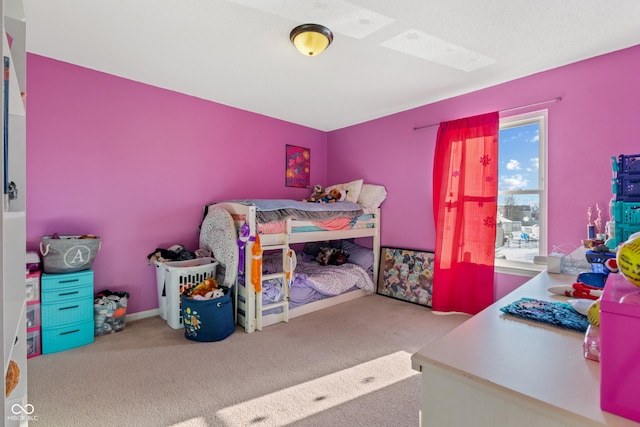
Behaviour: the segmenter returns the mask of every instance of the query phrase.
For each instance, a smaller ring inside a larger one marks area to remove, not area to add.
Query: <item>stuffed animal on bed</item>
[[[303,202],[314,202],[316,203],[320,201],[326,194],[325,190],[323,186],[317,183],[314,187],[314,191],[308,199],[303,199]]]
[[[320,264],[324,266],[329,265],[341,265],[347,262],[349,255],[345,250],[329,247],[322,247],[318,253],[316,257],[316,261]]]
[[[320,203],[335,203],[335,202],[340,200],[342,196],[341,192],[340,191],[336,189],[332,189],[331,191],[320,200]]]

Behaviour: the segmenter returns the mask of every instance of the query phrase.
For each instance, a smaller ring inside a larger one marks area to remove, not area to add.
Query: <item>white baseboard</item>
[[[157,309],[149,310],[126,315],[127,322],[128,321],[133,321],[160,315],[160,312],[159,308]]]

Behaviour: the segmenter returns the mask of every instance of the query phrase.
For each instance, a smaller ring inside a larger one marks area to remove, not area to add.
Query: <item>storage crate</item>
[[[185,337],[191,340],[203,342],[210,342],[223,340],[233,333],[235,329],[235,321],[233,311],[230,288],[223,286],[219,286],[225,294],[221,297],[205,300],[197,300],[187,297],[186,294],[182,294],[182,306],[184,317]]]
[[[82,298],[66,300],[54,303],[50,303],[42,305],[42,320],[45,328],[49,325],[63,325],[72,324],[76,322],[89,319],[93,320],[93,308],[92,299],[85,296]],[[92,295],[92,289],[88,289],[89,295]]]
[[[31,358],[37,356],[41,354],[41,330],[38,326],[38,328],[27,329],[26,347],[27,353],[27,358]]]
[[[26,308],[26,325],[27,329],[35,328],[41,326],[41,318],[40,301],[34,301],[32,302],[28,302]]]
[[[185,261],[155,262],[160,314],[162,318],[166,320],[170,327],[177,329],[183,328],[181,303],[181,295],[184,291],[193,287],[201,283],[208,278],[215,278],[218,262],[210,257],[204,257]]]
[[[26,279],[26,301],[35,301],[40,300],[40,280],[41,276],[39,271],[27,274]]]
[[[614,180],[612,189],[617,201],[634,202],[640,202],[640,174],[632,175],[625,174],[623,175],[619,174]]]
[[[94,302],[94,319],[95,323],[94,330],[94,336],[100,336],[118,332],[124,330],[126,319],[126,312],[129,294],[125,292],[112,292],[108,290],[98,292]]]
[[[634,155],[618,155],[618,167],[617,174],[640,174],[640,154]]]
[[[637,232],[640,232],[640,224],[620,224],[616,222],[614,229],[615,230],[613,240],[614,238],[614,243],[613,247],[617,247],[621,243],[625,242],[631,235]]]
[[[612,207],[612,210],[616,223],[625,224],[636,225],[640,225],[640,203],[635,203],[620,201],[615,201]]]
[[[48,304],[55,304],[64,301],[79,299],[88,300],[90,303],[93,299],[93,283],[78,284],[76,287],[71,286],[64,288],[60,288],[49,290],[46,283],[41,294],[41,302],[43,306],[43,310]]]
[[[79,271],[81,272],[65,274],[50,274],[44,273],[41,277],[41,299],[45,300],[45,294],[52,293],[56,293],[59,291],[66,291],[70,288],[79,288],[87,286],[93,287],[93,281],[94,275],[92,270]],[[66,298],[76,298],[79,296],[65,293],[62,293],[58,295],[53,295],[53,298],[65,297]]]
[[[39,271],[40,271],[40,257],[37,252],[27,252],[26,255],[26,269],[29,273],[33,273]]]
[[[58,327],[46,328],[42,330],[42,350],[43,354],[49,354],[74,348],[89,344],[94,342],[94,322],[92,318],[91,320]]]

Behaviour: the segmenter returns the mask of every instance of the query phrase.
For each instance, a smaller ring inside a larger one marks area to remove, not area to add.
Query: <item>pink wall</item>
[[[326,182],[326,133],[101,73],[34,55],[28,55],[27,190],[27,228],[28,248],[35,251],[41,236],[57,232],[61,234],[95,234],[102,238],[102,248],[94,263],[96,291],[107,288],[131,293],[128,311],[133,313],[157,308],[155,268],[147,265],[146,256],[156,248],[179,243],[192,250],[197,249],[199,224],[204,203],[232,198],[265,197],[302,199],[310,194],[310,190],[284,187],[285,144],[308,146],[312,154],[311,182]]]
[[[65,234],[99,234],[104,243],[94,265],[97,287],[131,292],[129,313],[157,308],[155,273],[146,263],[146,257],[153,249],[179,243],[195,249],[203,203],[231,198],[258,197],[284,197],[302,200],[310,191],[283,187],[284,144],[301,145],[312,149],[312,183],[332,184],[359,178],[386,186],[390,195],[382,206],[382,245],[433,250],[434,242],[431,191],[432,160],[437,126],[414,132],[413,127],[527,104],[562,96],[564,101],[546,106],[549,110],[549,183],[550,245],[577,244],[584,235],[586,208],[598,202],[605,207],[610,197],[611,155],[639,153],[635,126],[640,108],[640,48],[635,47],[336,131],[326,133],[37,56],[28,54],[27,192],[27,226],[28,248],[35,250],[41,236],[57,232]],[[519,284],[521,279],[507,277],[499,279],[497,289],[501,295]]]
[[[382,206],[382,245],[432,250],[436,239],[433,218],[431,178],[437,126],[415,131],[415,127],[543,101],[562,96],[563,101],[539,107],[548,109],[549,251],[556,245],[578,245],[585,236],[586,210],[597,202],[605,208],[612,196],[610,183],[612,174],[610,157],[622,154],[638,154],[640,149],[637,126],[640,112],[640,45],[630,48],[471,93],[329,133],[328,174],[332,181],[341,182],[363,177],[366,182],[385,184],[390,195]],[[528,112],[521,110],[510,115]],[[508,285],[500,293],[510,290]]]

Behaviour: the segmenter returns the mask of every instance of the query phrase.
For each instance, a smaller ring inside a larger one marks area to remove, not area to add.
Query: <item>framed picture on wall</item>
[[[291,145],[286,145],[286,160],[285,185],[289,187],[310,188],[310,162],[311,158],[310,149]]]
[[[429,307],[432,305],[432,295],[434,252],[427,251],[386,247],[381,247],[379,275],[376,293],[409,302]]]

